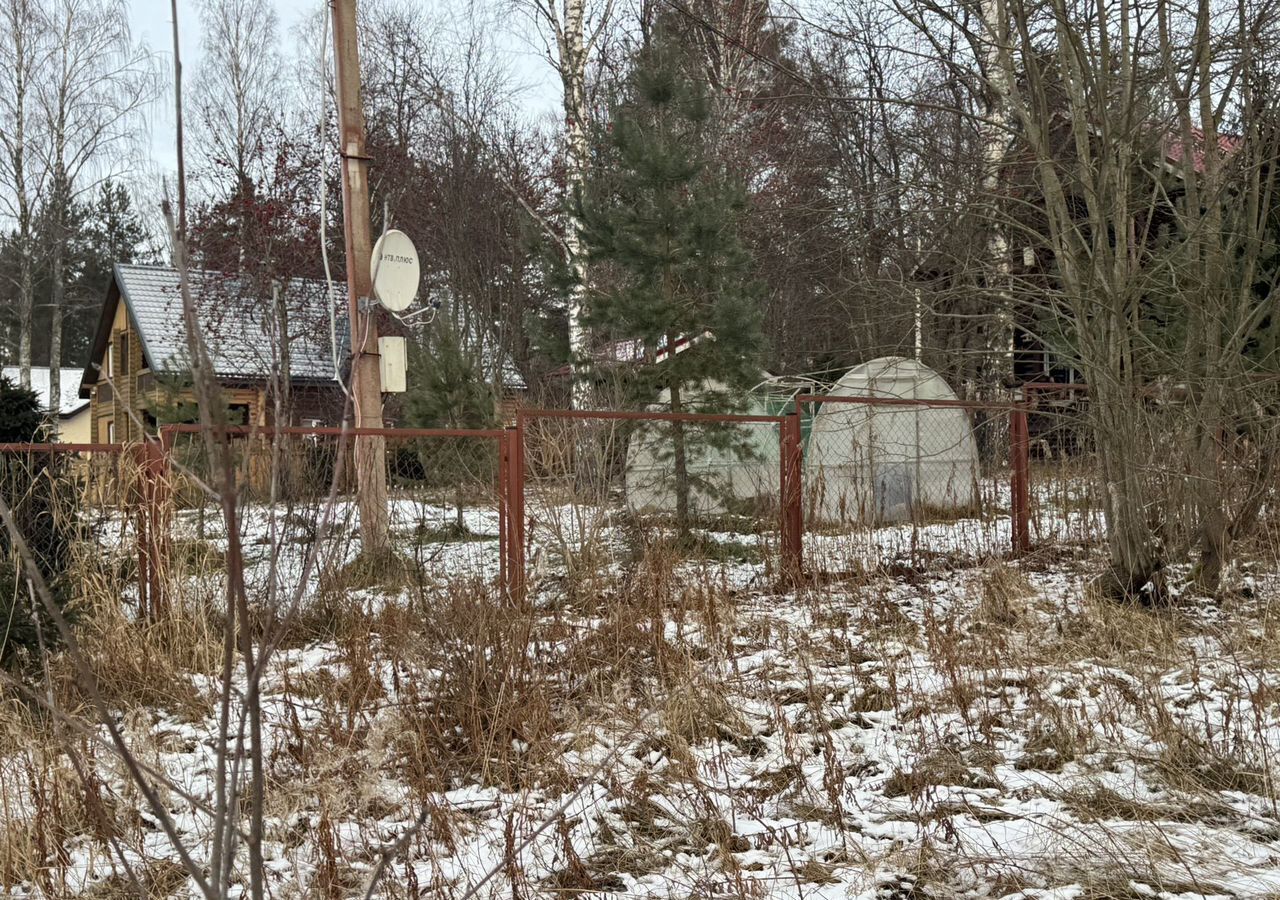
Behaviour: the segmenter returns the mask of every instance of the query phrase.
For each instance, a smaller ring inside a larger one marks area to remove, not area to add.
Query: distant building
[[[70,367],[62,367],[60,374],[60,397],[55,410],[50,398],[50,369],[43,366],[32,366],[30,372],[31,388],[36,394],[43,409],[56,413],[57,427],[54,439],[66,443],[88,443],[92,441],[90,400],[80,397],[81,370]],[[14,384],[20,384],[20,368],[16,366],[4,366],[2,374]]]
[[[345,375],[349,351],[346,287],[321,281],[296,279],[258,286],[245,278],[195,269],[190,274],[191,296],[208,350],[215,379],[222,388],[231,424],[276,425],[276,405],[282,405],[288,425],[340,425],[346,400],[335,376]],[[89,359],[79,382],[78,398],[90,401],[89,423],[93,440],[105,443],[135,442],[160,424],[195,421],[197,416],[178,273],[173,268],[117,264],[101,311]]]

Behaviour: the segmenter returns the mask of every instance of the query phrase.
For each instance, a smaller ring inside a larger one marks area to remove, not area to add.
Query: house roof
[[[191,270],[189,276],[191,291],[216,376],[225,380],[265,380],[278,366],[279,348],[273,338],[275,307],[269,292],[264,295],[244,278],[206,270]],[[98,381],[98,364],[105,354],[118,303],[122,300],[140,338],[145,362],[154,371],[177,372],[187,370],[187,338],[176,268],[116,264],[98,325],[91,356],[83,374],[81,396],[88,396],[87,386]],[[324,382],[335,378],[330,322],[337,326],[337,359],[344,362],[349,352],[349,335],[345,285],[305,279],[291,279],[280,282],[288,323],[291,379]]]
[[[624,339],[602,343],[591,352],[596,365],[601,367],[622,366],[638,366],[646,364],[648,357],[647,349],[642,339]],[[709,331],[705,331],[700,334],[692,336],[682,335],[675,338],[673,351],[678,354],[705,339],[715,340],[714,335]],[[547,373],[547,378],[566,377],[573,374],[573,365],[565,364]],[[653,358],[655,363],[662,363],[669,355],[665,339],[655,349]]]
[[[85,407],[88,403],[88,399],[81,399],[79,394],[82,372],[76,368],[62,367],[60,374],[60,400],[57,411],[60,417],[69,417]],[[30,372],[31,389],[35,392],[43,409],[51,411],[50,394],[51,379],[49,366],[32,366]],[[16,385],[20,383],[20,368],[16,366],[3,366],[2,375]]]
[[[1180,134],[1172,134],[1166,139],[1164,150],[1166,161],[1172,165],[1179,166],[1190,152],[1193,171],[1201,174],[1205,173],[1206,147],[1206,139],[1203,129],[1197,127],[1191,129],[1191,140],[1189,145]],[[1217,137],[1218,152],[1222,158],[1229,157],[1242,147],[1245,140],[1239,135],[1219,133]]]

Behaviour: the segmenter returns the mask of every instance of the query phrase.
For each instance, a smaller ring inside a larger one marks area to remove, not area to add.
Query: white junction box
[[[401,393],[406,391],[407,354],[406,349],[406,339],[401,336],[385,336],[379,338],[381,389],[384,393]]]

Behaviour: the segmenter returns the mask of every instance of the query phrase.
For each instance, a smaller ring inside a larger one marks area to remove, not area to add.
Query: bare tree
[[[1008,107],[1013,74],[1000,64],[1000,49],[1009,42],[1009,23],[1005,0],[981,0],[977,11],[982,33],[972,37],[984,82],[983,113],[979,128],[983,163],[982,185],[983,201],[988,204],[997,203],[1003,172],[1011,142]],[[1013,377],[1014,326],[1014,309],[1008,286],[1011,268],[1009,239],[1000,215],[988,215],[986,219],[987,231],[985,269],[985,282],[994,303],[994,315],[988,339],[986,372],[980,382],[981,389],[988,389]]]
[[[589,164],[589,143],[588,139],[589,107],[587,84],[588,62],[611,17],[613,1],[605,0],[590,14],[586,0],[519,0],[529,10],[547,38],[547,55],[561,80],[565,135],[566,191],[571,198],[581,191]],[[582,247],[582,222],[570,213],[564,237],[564,253],[573,277],[567,312],[570,353],[575,362],[589,355],[588,337],[582,323],[588,277]],[[575,379],[573,391],[573,406],[582,407],[590,403],[586,382]]]
[[[38,83],[37,93],[43,128],[47,131],[44,165],[49,174],[50,269],[51,287],[50,406],[55,413],[59,405],[63,318],[66,295],[66,261],[70,232],[67,216],[72,204],[123,168],[124,150],[133,139],[136,115],[156,94],[157,86],[148,51],[132,43],[125,6],[112,0],[54,0],[47,9],[47,31],[50,47]]]
[[[218,168],[230,170],[234,193],[245,197],[253,188],[260,139],[280,118],[285,71],[278,47],[278,20],[272,5],[253,0],[202,0],[200,6],[202,59],[192,89],[198,150],[206,174]]]
[[[31,380],[35,253],[34,219],[42,194],[43,175],[33,119],[36,92],[35,81],[48,52],[43,12],[35,0],[4,0],[0,12],[0,82],[0,117],[6,124],[0,131],[0,185],[4,190],[0,197],[5,215],[15,222],[13,242],[19,264],[11,286],[16,296],[18,357],[22,387],[30,387]]]
[[[1043,198],[1042,225],[1007,215],[1004,219],[1053,256],[1055,277],[1026,297],[1042,314],[1065,323],[1079,368],[1090,385],[1094,436],[1099,458],[1110,553],[1109,591],[1127,595],[1162,593],[1163,565],[1191,541],[1202,547],[1202,582],[1213,589],[1230,545],[1273,473],[1274,429],[1258,426],[1274,416],[1274,376],[1276,359],[1251,353],[1250,341],[1276,311],[1275,273],[1263,266],[1276,189],[1277,135],[1265,120],[1258,90],[1265,82],[1262,60],[1274,53],[1261,36],[1274,9],[1242,0],[1218,8],[1203,0],[1191,7],[1158,0],[1107,8],[1056,0],[1046,6],[1019,1],[1009,4],[1011,32],[997,54],[1016,122],[1030,157],[1030,182]],[[1224,127],[1234,117],[1244,132],[1224,139]],[[1252,448],[1247,459],[1235,459],[1231,448],[1243,443]],[[1242,481],[1257,488],[1241,495],[1227,488]]]

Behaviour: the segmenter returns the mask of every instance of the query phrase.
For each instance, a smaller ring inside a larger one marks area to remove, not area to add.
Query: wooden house
[[[222,390],[231,424],[340,425],[345,399],[338,380],[345,372],[349,349],[345,286],[298,278],[259,286],[244,278],[197,269],[190,273],[191,296],[216,379]],[[89,400],[92,440],[104,443],[133,443],[163,424],[198,420],[178,272],[174,268],[116,264],[101,312],[89,359],[80,382],[79,397]]]

